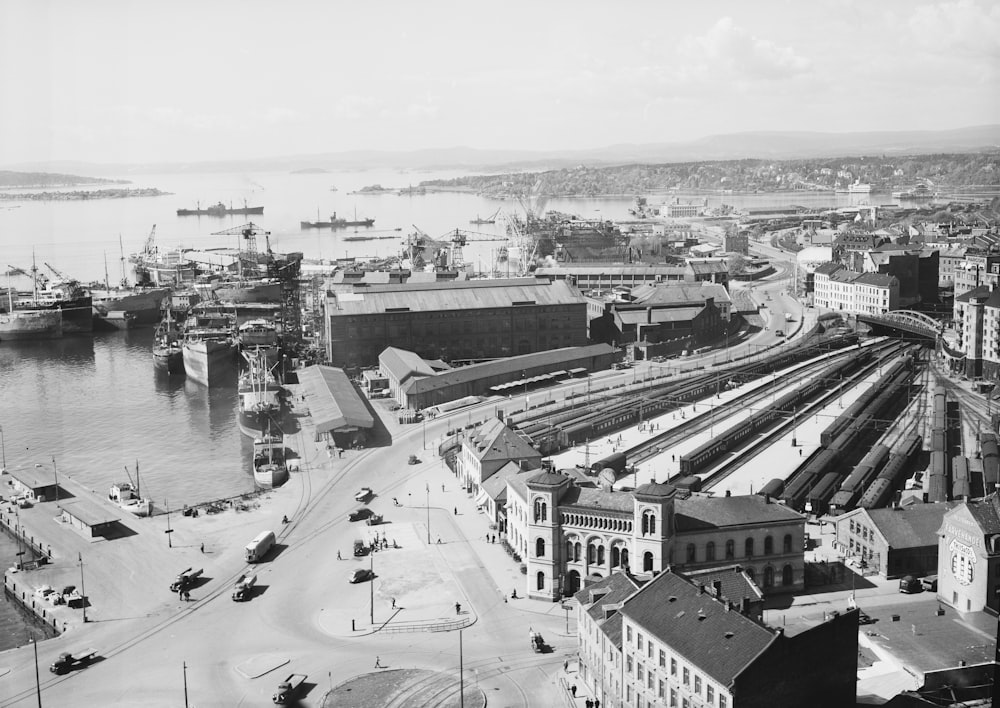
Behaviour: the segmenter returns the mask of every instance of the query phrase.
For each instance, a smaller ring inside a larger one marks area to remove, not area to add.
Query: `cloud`
[[[428,94],[420,101],[408,104],[403,111],[406,116],[413,118],[424,118],[433,117],[437,115],[439,111],[439,107],[435,99]]]
[[[986,7],[972,0],[953,0],[953,1],[916,7],[909,18],[908,27],[912,35],[912,40],[925,49],[937,54],[959,54],[995,58],[1000,56],[1000,5],[988,2]]]
[[[704,78],[721,78],[743,82],[784,80],[808,74],[812,67],[811,61],[795,52],[792,48],[780,46],[771,41],[753,36],[744,29],[734,24],[731,18],[725,17],[719,20],[704,35],[682,39],[678,46],[678,54],[682,63],[674,69],[676,77],[682,81]]]

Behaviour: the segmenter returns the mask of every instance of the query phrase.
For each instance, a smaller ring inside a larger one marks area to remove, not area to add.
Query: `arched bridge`
[[[876,331],[888,331],[895,334],[902,333],[934,341],[938,339],[943,331],[943,324],[937,320],[923,313],[907,310],[894,310],[881,315],[857,314],[857,321],[866,323]]]

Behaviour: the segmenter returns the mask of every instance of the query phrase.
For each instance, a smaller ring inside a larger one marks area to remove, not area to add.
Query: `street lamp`
[[[429,521],[430,518],[429,513],[430,508],[429,505],[429,483],[425,483],[426,495],[426,507],[427,521],[426,525],[427,529],[427,544],[430,545],[431,543],[431,539]]]
[[[167,528],[165,532],[168,538],[168,547],[172,549],[172,535],[173,531],[170,527],[170,517],[169,504],[165,499],[165,501]]]
[[[373,559],[373,553],[369,552],[370,566],[370,576],[369,580],[370,596],[370,623],[374,628],[374,582]]]
[[[83,613],[82,619],[83,623],[87,622],[86,608],[87,604],[84,582],[83,564],[82,557],[82,553],[78,553],[78,557],[80,565],[81,581],[81,590]]]

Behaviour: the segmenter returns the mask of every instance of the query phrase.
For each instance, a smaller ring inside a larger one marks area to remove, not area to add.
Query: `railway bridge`
[[[937,320],[923,313],[909,310],[894,310],[881,315],[857,314],[857,320],[870,326],[874,332],[891,336],[904,335],[914,338],[921,339],[932,345],[936,345],[943,331],[943,324]]]

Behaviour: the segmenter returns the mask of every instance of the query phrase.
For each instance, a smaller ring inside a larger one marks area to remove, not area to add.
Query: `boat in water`
[[[834,192],[841,194],[870,194],[871,190],[871,185],[866,183],[860,183],[860,178],[853,183],[849,185],[846,189],[842,188],[837,188]]]
[[[94,323],[96,327],[106,329],[130,329],[134,327],[154,325],[161,319],[164,301],[170,297],[171,289],[167,287],[147,287],[122,285],[117,287],[98,289],[92,289]]]
[[[903,191],[896,191],[892,192],[892,197],[902,200],[913,201],[931,200],[935,198],[935,193],[931,191],[930,187],[926,184],[920,183],[911,189]]]
[[[253,207],[245,206],[241,208],[235,208],[231,205],[227,207],[222,201],[215,204],[204,209],[200,208],[200,204],[194,209],[177,209],[177,216],[215,216],[217,217],[229,215],[262,215],[264,210],[264,206]]]
[[[274,375],[275,366],[267,367],[265,355],[260,351],[241,351],[249,367],[240,375],[238,388],[239,426],[242,432],[251,437],[258,435],[262,430],[269,429],[273,423],[279,424],[285,402],[287,392]]]
[[[220,301],[237,303],[266,302],[279,302],[281,298],[281,282],[275,279],[265,278],[256,278],[228,281],[216,281],[209,286],[211,297]]]
[[[196,382],[209,387],[231,385],[237,381],[237,347],[235,331],[235,314],[230,314],[215,308],[206,307],[206,303],[201,303],[193,308],[183,326],[182,348],[184,371],[189,378]]]
[[[269,431],[254,438],[253,449],[253,471],[255,483],[262,488],[276,488],[284,484],[289,478],[284,444],[282,435],[273,433]]]
[[[133,485],[126,465],[125,472],[129,478],[129,482],[119,482],[112,485],[108,495],[109,500],[120,508],[139,517],[151,516],[153,511],[153,503],[150,498],[141,496],[139,486],[139,468],[137,460],[136,465],[136,483]]]
[[[61,334],[74,334],[89,333],[93,331],[92,294],[77,280],[64,275],[46,262],[46,266],[55,274],[57,279],[50,280],[40,272],[34,262],[29,272],[19,268],[13,268],[13,272],[26,276],[32,280],[32,290],[26,292],[8,293],[8,299],[12,301],[11,310],[59,310],[61,314]]]
[[[62,312],[57,309],[19,310],[6,309],[0,304],[0,342],[34,340],[54,339],[62,337]]]
[[[357,235],[355,236],[345,236],[340,239],[343,241],[364,241],[388,239],[395,239],[399,237],[391,235]]]
[[[374,225],[375,218],[357,219],[356,213],[354,219],[350,220],[338,217],[335,211],[328,221],[316,220],[318,221],[301,221],[299,226],[303,229],[314,228],[330,228],[334,229],[352,227],[363,227],[368,228]]]
[[[184,374],[183,351],[180,331],[173,318],[171,309],[167,306],[163,319],[156,329],[152,350],[154,364],[154,368],[170,375]]]
[[[262,357],[267,370],[277,371],[276,367],[282,360],[282,354],[278,336],[278,329],[273,320],[265,318],[254,318],[246,321],[239,325],[237,331],[238,343],[241,351],[255,357]]]

